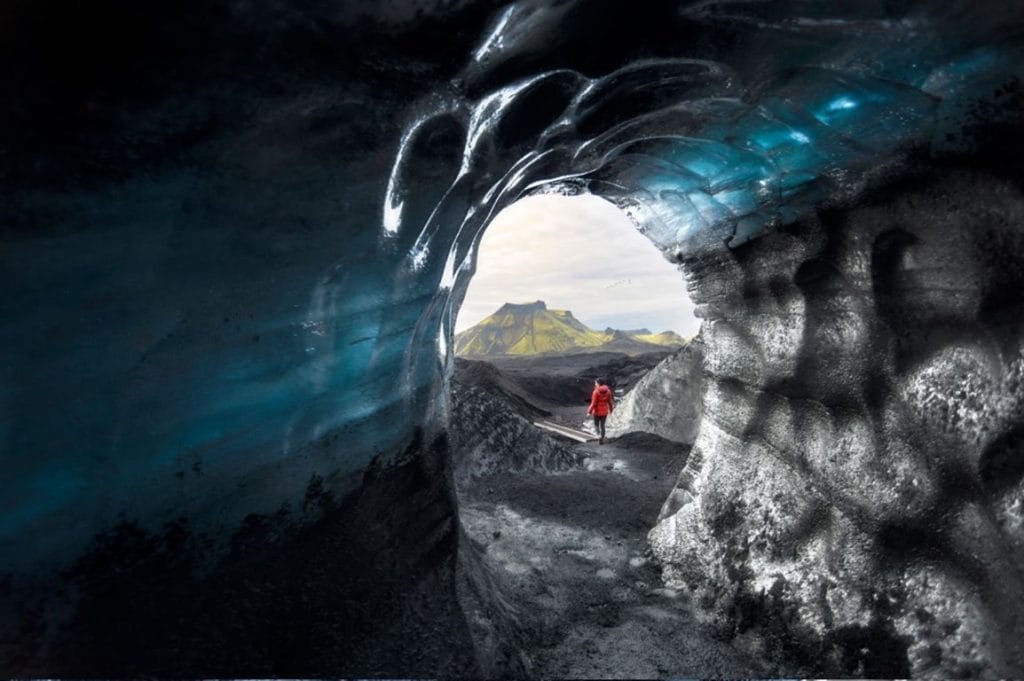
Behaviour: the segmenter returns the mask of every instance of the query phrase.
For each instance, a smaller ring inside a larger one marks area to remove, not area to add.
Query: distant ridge
[[[672,331],[652,333],[647,329],[621,330],[609,328],[598,332],[583,324],[568,310],[548,309],[544,301],[520,304],[506,303],[485,319],[455,337],[455,353],[460,356],[475,357],[548,354],[573,352],[608,351],[632,354],[674,349],[684,346],[687,341]]]

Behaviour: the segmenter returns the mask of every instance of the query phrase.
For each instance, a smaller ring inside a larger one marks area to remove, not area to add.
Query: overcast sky
[[[544,300],[549,309],[570,309],[580,321],[597,330],[609,327],[628,329],[645,327],[654,332],[673,330],[686,337],[696,333],[699,327],[680,272],[634,226],[621,210],[604,200],[590,195],[575,196],[539,195],[520,200],[497,215],[482,237],[477,268],[457,319],[456,330],[461,331],[481,321],[506,302],[521,303]]]

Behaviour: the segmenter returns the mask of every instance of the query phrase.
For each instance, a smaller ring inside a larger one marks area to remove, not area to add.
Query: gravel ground
[[[594,443],[579,446],[588,457],[582,469],[564,473],[504,472],[475,479],[462,492],[461,519],[469,539],[480,546],[483,565],[520,616],[520,644],[530,677],[626,678],[678,676],[724,677],[763,676],[766,671],[756,661],[717,638],[695,617],[685,594],[662,587],[658,569],[649,562],[645,537],[687,456],[688,448],[651,435],[634,433],[601,446]]]

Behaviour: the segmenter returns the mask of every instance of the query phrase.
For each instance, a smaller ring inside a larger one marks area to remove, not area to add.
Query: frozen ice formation
[[[712,310],[702,330],[705,342],[703,415],[694,448],[648,539],[670,585],[690,590],[729,631],[757,633],[765,656],[803,656],[855,676],[982,676],[1019,667],[1017,644],[1024,594],[1020,569],[1011,566],[1022,547],[1020,494],[1024,490],[1019,433],[1024,404],[1020,311],[1022,194],[990,173],[936,168],[893,191],[877,193],[840,212],[820,214],[733,251],[726,268],[709,258],[688,263],[700,303]]]
[[[669,440],[689,445],[694,443],[700,425],[702,406],[703,344],[699,336],[682,348],[666,358],[650,371],[620,400],[607,422],[608,432],[612,437],[635,431],[653,433]]]
[[[0,127],[0,274],[4,325],[0,331],[0,670],[15,676],[416,674],[474,676],[482,663],[452,587],[459,534],[445,437],[452,323],[474,266],[474,248],[491,215],[524,193],[591,191],[620,205],[666,256],[682,264],[706,320],[704,419],[692,458],[651,540],[667,574],[715,608],[727,630],[800,645],[779,653],[821,664],[820,673],[1020,675],[1021,456],[1020,293],[1021,8],[1017,2],[589,1],[321,3],[19,3],[4,15],[4,125]],[[765,612],[780,629],[759,632]]]

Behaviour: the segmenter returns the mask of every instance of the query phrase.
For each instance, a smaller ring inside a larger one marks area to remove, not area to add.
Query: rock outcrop
[[[481,361],[458,360],[451,384],[450,416],[449,420],[453,457],[453,469],[457,488],[462,487],[469,478],[502,471],[520,471],[524,470],[555,471],[573,468],[582,462],[582,454],[534,426],[531,420],[551,415],[528,402],[529,396],[490,365]]]
[[[703,344],[699,336],[687,345],[666,358],[649,372],[621,399],[608,419],[609,435],[616,436],[635,431],[654,433],[666,439],[692,445],[697,435],[701,416]]]

